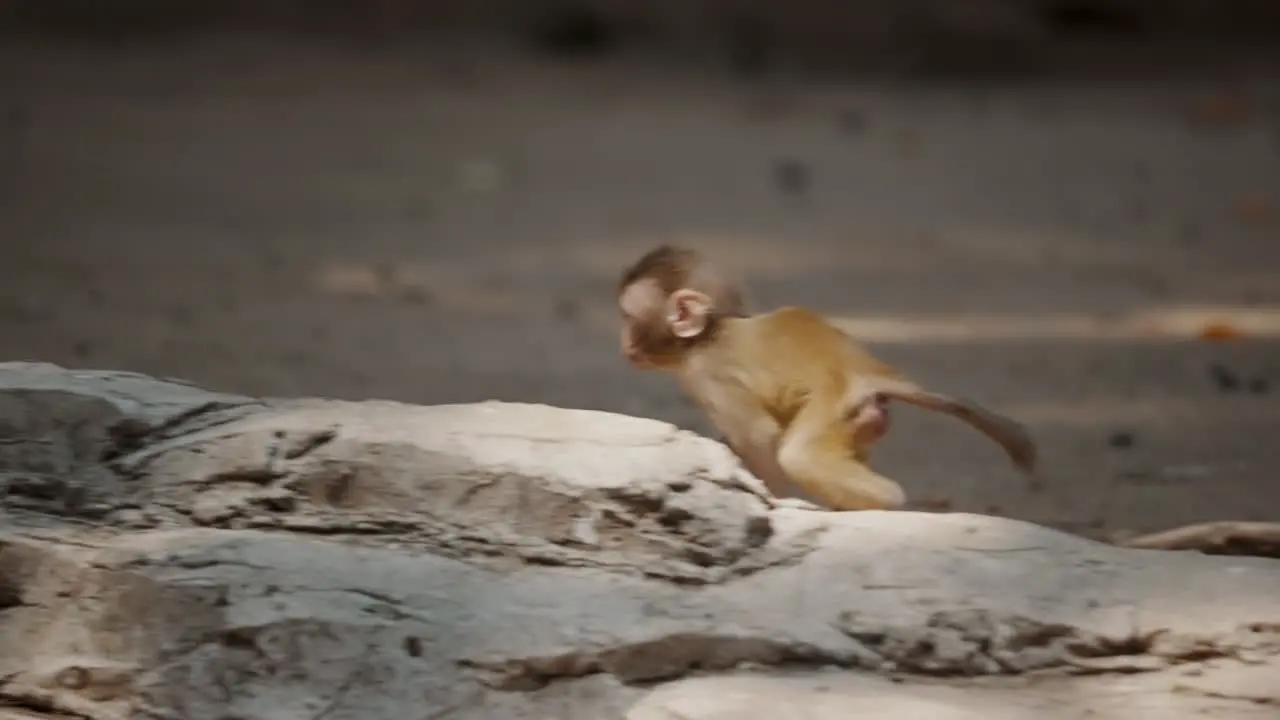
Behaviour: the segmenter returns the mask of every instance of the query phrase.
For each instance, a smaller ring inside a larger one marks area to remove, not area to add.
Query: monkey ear
[[[707,295],[688,289],[681,289],[671,294],[667,302],[666,319],[674,335],[681,338],[691,338],[700,335],[706,328],[711,307],[711,300]]]

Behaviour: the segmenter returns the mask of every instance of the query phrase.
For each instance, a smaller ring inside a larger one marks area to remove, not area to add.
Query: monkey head
[[[745,315],[743,296],[737,285],[730,282],[697,251],[664,245],[648,252],[623,273],[618,283],[617,296],[622,325],[620,342],[622,354],[636,367],[642,369],[671,369],[678,364],[689,349],[712,334],[720,317]]]
[[[668,369],[678,364],[688,350],[707,334],[714,320],[711,310],[711,300],[703,294],[689,289],[682,289],[665,296],[651,281],[643,280],[628,287],[618,299],[622,317],[621,349],[624,356],[636,367],[642,369]]]

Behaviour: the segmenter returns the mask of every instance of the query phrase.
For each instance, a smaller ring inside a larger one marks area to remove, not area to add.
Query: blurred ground
[[[878,462],[919,498],[947,498],[956,510],[1000,512],[1085,532],[1157,528],[1203,519],[1280,519],[1280,386],[1277,340],[1212,343],[1161,338],[1106,323],[1114,315],[1213,305],[1252,309],[1265,331],[1280,313],[1280,82],[1265,68],[1182,81],[1136,78],[1030,84],[819,82],[769,78],[750,81],[617,59],[574,65],[483,46],[400,48],[394,52],[337,50],[316,43],[241,36],[147,44],[8,42],[0,59],[4,96],[0,151],[0,357],[181,376],[227,391],[437,403],[498,398],[613,410],[707,429],[666,378],[631,373],[616,353],[609,294],[618,268],[659,239],[696,239],[746,272],[759,306],[802,302],[841,318],[872,318],[877,351],[933,385],[982,400],[1029,423],[1042,444],[1049,492],[1029,497],[996,448],[960,424],[905,409]],[[919,332],[921,317],[961,332]],[[989,332],[965,331],[976,317]]]

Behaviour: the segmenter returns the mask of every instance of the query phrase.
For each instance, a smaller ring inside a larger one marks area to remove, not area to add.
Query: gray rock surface
[[[1275,717],[1280,693],[1280,562],[1117,548],[1017,521],[966,514],[816,512],[775,506],[723,445],[660,422],[599,412],[503,403],[424,407],[385,402],[252,399],[128,373],[70,371],[41,363],[0,364],[0,720],[75,716],[97,720],[136,718],[509,718],[948,717],[1150,717]]]

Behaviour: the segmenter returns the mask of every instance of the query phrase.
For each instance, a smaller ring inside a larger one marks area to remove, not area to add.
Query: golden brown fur
[[[687,394],[700,406],[753,473],[773,489],[788,480],[830,507],[845,510],[898,508],[906,501],[900,485],[867,467],[869,449],[888,430],[888,399],[896,399],[961,418],[1002,445],[1018,467],[1031,474],[1036,454],[1033,442],[1018,423],[967,401],[923,390],[814,312],[793,306],[750,317],[741,315],[741,294],[734,292],[722,303],[723,286],[700,282],[694,271],[705,272],[706,261],[692,251],[663,247],[648,254],[624,274],[619,285],[623,353],[638,366],[677,374]],[[719,313],[717,307],[728,307],[735,312]]]

